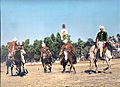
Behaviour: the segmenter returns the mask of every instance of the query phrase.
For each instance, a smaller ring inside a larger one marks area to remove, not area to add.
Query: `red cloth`
[[[62,44],[62,48],[69,52],[73,51],[71,52],[76,53],[76,49],[74,48],[72,44],[68,43],[67,43],[63,45]]]
[[[12,41],[14,42],[8,42],[7,46],[8,50],[8,52],[11,52],[16,50],[16,46],[17,46],[16,42]]]

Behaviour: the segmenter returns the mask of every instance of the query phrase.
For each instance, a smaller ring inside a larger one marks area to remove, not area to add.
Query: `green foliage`
[[[23,41],[24,48],[27,53],[29,49],[29,45],[30,41],[29,39],[26,39],[24,43]]]
[[[59,31],[56,36],[56,42],[57,42],[61,44],[62,44],[62,42],[61,37]]]
[[[51,34],[51,36],[50,37],[52,42],[54,42],[56,39],[54,35],[55,34]]]
[[[39,42],[39,40],[35,40],[33,44],[35,52],[35,54],[40,55],[40,51],[39,53],[40,49],[42,43],[41,39]]]
[[[4,62],[6,59],[8,52],[8,50],[6,46],[4,45],[2,45],[1,50],[1,62]]]

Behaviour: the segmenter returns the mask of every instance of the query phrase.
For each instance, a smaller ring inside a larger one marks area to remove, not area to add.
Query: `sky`
[[[89,38],[91,38],[95,39],[97,32],[99,32],[99,25],[103,25],[108,33],[108,35],[115,35],[116,37],[116,34],[120,33],[120,0],[1,0],[1,44],[5,44],[10,41],[15,37],[21,42],[29,38],[32,44],[32,42],[37,39],[42,41],[46,36],[50,36],[52,33],[56,35],[56,33],[61,31],[61,25],[64,23],[66,25],[67,29],[72,41],[75,42],[80,38],[85,41]]]

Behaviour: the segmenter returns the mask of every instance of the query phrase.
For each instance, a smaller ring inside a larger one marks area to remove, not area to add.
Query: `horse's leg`
[[[51,73],[52,65],[52,64],[48,64],[49,70]]]
[[[47,66],[48,65],[44,64],[44,71],[46,74],[47,70]]]
[[[105,62],[106,60],[107,66],[105,69],[102,70],[105,71],[109,69],[110,73],[111,71],[111,59],[110,59],[106,57]]]
[[[19,70],[18,71],[18,75],[22,74],[21,73],[21,65],[19,65],[17,66]]]
[[[20,75],[21,73],[21,62],[20,61],[16,61],[14,65],[14,67],[15,67],[17,71],[17,75]]]
[[[13,67],[11,67],[11,76],[13,76]]]
[[[67,65],[64,61],[63,65],[63,69],[62,73],[64,73],[66,68],[66,64]]]
[[[93,68],[93,59],[90,59],[90,63],[89,61],[90,65],[90,70],[94,69]]]
[[[76,73],[75,67],[72,65],[73,67],[74,73]]]
[[[95,58],[94,63],[96,68],[96,72],[98,72],[97,60]]]
[[[44,68],[44,62],[42,60],[42,65]]]
[[[9,66],[7,64],[7,70],[6,74],[9,74]]]
[[[109,70],[111,74],[111,59],[109,59]]]
[[[14,64],[15,64],[13,60],[11,63],[11,67],[10,65],[11,69],[11,76],[13,76],[13,72]]]
[[[23,63],[23,70],[27,75],[28,71],[26,67],[26,65],[27,64]]]
[[[73,68],[75,74],[76,72],[74,65],[73,67],[72,59],[69,59],[69,62],[71,66],[70,67],[70,73],[72,68]]]
[[[76,72],[75,68],[72,63],[70,67],[70,73],[72,68],[73,68],[75,74]]]
[[[22,63],[23,72],[25,73],[25,65],[26,64]]]

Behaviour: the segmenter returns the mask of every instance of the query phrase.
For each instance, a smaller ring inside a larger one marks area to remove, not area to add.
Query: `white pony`
[[[90,50],[89,50],[89,57],[88,58],[90,62],[90,69],[92,69],[93,68],[93,62],[95,64],[95,67],[96,67],[96,72],[98,72],[97,59],[96,58],[98,54],[100,56],[100,53],[99,53],[100,52],[96,45],[92,45],[92,47],[90,48]],[[107,63],[107,67],[105,69],[103,69],[103,71],[106,71],[107,69],[109,69],[111,73],[111,59],[112,59],[112,55],[110,51],[106,46],[103,51],[104,51],[105,58],[104,59],[106,62]],[[106,44],[108,44],[107,42]],[[106,45],[107,46],[107,45]]]

